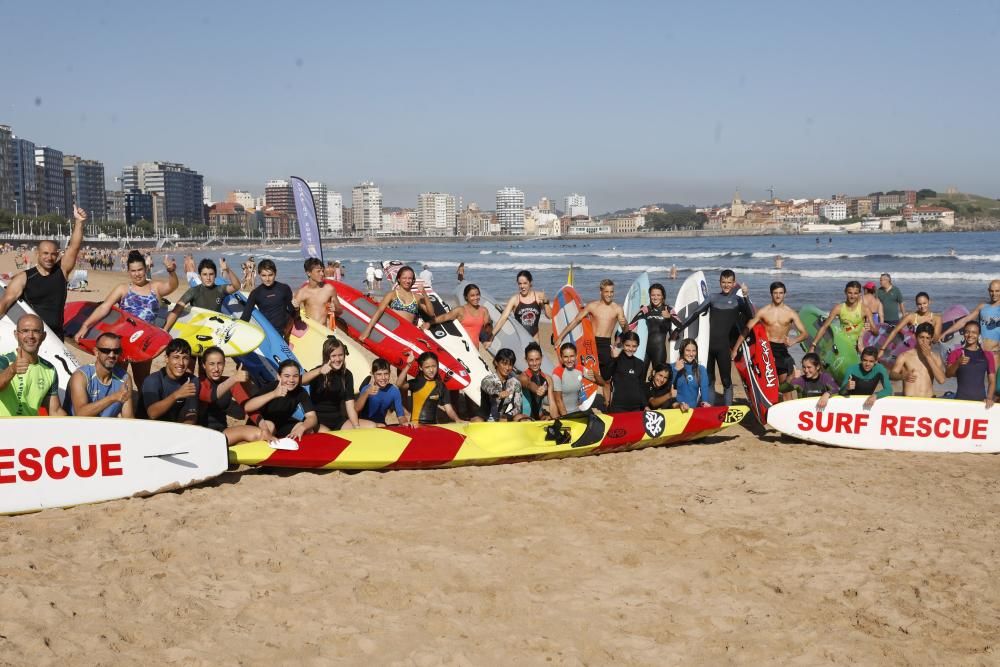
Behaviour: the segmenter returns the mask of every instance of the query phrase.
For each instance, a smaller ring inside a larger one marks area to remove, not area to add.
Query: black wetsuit
[[[667,340],[674,325],[674,314],[665,303],[658,306],[648,306],[646,312],[639,311],[629,324],[645,319],[647,326],[647,340],[645,354],[645,377],[648,376],[650,367],[656,365],[665,364],[667,360]]]
[[[706,364],[710,383],[715,384],[715,370],[717,366],[725,393],[731,393],[731,350],[744,326],[753,317],[751,307],[748,300],[737,295],[735,287],[728,295],[720,292],[711,294],[698,310],[691,314],[679,329],[682,331],[706,310],[710,311],[710,333],[707,360]]]
[[[245,321],[251,321],[253,307],[256,306],[264,316],[279,333],[283,332],[289,321],[297,312],[292,303],[293,295],[289,286],[283,283],[275,282],[271,286],[259,285],[252,290],[249,295],[241,317]]]
[[[22,294],[23,299],[31,306],[43,321],[61,341],[64,337],[63,318],[64,310],[67,298],[67,280],[61,268],[57,265],[48,275],[41,274],[35,266],[25,271],[26,281]]]
[[[645,366],[645,362],[635,357],[622,353],[610,362],[608,369],[610,373],[609,377],[612,387],[612,398],[608,412],[641,411],[648,405],[647,384],[643,375]]]
[[[339,372],[332,371],[327,375],[320,374],[309,383],[310,397],[313,403],[320,424],[333,431],[340,430],[348,418],[345,407],[345,401],[355,400],[353,373],[345,367]]]

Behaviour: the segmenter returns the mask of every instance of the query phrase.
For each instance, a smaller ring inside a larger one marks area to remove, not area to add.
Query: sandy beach
[[[0,664],[463,664],[825,664],[829,663],[990,665],[1000,663],[1000,585],[992,571],[1000,552],[1000,456],[855,451],[794,443],[760,430],[750,417],[744,425],[695,444],[569,460],[450,470],[352,474],[239,470],[187,491],[0,519]],[[70,299],[98,300],[126,276],[90,271],[90,293],[71,293]],[[0,256],[0,271],[13,271],[13,257]]]

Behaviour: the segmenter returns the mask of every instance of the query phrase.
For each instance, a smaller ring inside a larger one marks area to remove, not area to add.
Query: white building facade
[[[382,207],[382,196],[378,187],[372,182],[368,181],[355,186],[352,190],[352,196],[353,222],[355,231],[363,233],[376,233],[381,229]]]
[[[573,193],[564,198],[564,215],[572,217],[582,216],[589,217],[589,211],[585,196],[575,193]]]
[[[429,236],[451,236],[455,234],[456,226],[456,196],[444,193],[423,193],[418,196],[417,209],[418,228],[420,233]]]
[[[831,201],[820,206],[820,215],[831,221],[841,221],[846,220],[848,216],[847,203],[843,201]]]
[[[500,235],[523,235],[525,223],[524,193],[516,188],[507,186],[497,191],[496,196],[496,213]]]
[[[307,181],[307,184],[312,194],[316,213],[316,218],[318,227],[321,233],[326,232],[329,226],[328,205],[328,189],[325,183],[316,181]]]
[[[326,199],[327,201],[327,209],[328,221],[326,229],[327,233],[332,234],[343,234],[343,198],[340,193],[328,190]]]

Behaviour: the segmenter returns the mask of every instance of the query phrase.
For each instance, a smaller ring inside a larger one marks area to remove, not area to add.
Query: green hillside
[[[956,216],[967,217],[987,217],[1000,218],[1000,200],[973,194],[963,193],[948,194],[938,192],[938,196],[919,200],[919,205],[946,206],[956,211]]]

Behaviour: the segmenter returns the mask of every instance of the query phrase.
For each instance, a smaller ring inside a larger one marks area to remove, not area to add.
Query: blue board
[[[254,309],[251,315],[252,322],[264,331],[265,337],[264,341],[253,353],[237,357],[247,371],[254,383],[262,385],[277,379],[277,367],[287,359],[298,361],[291,349],[281,335],[259,310]],[[247,300],[241,292],[235,292],[223,300],[222,313],[238,318],[242,316]]]

